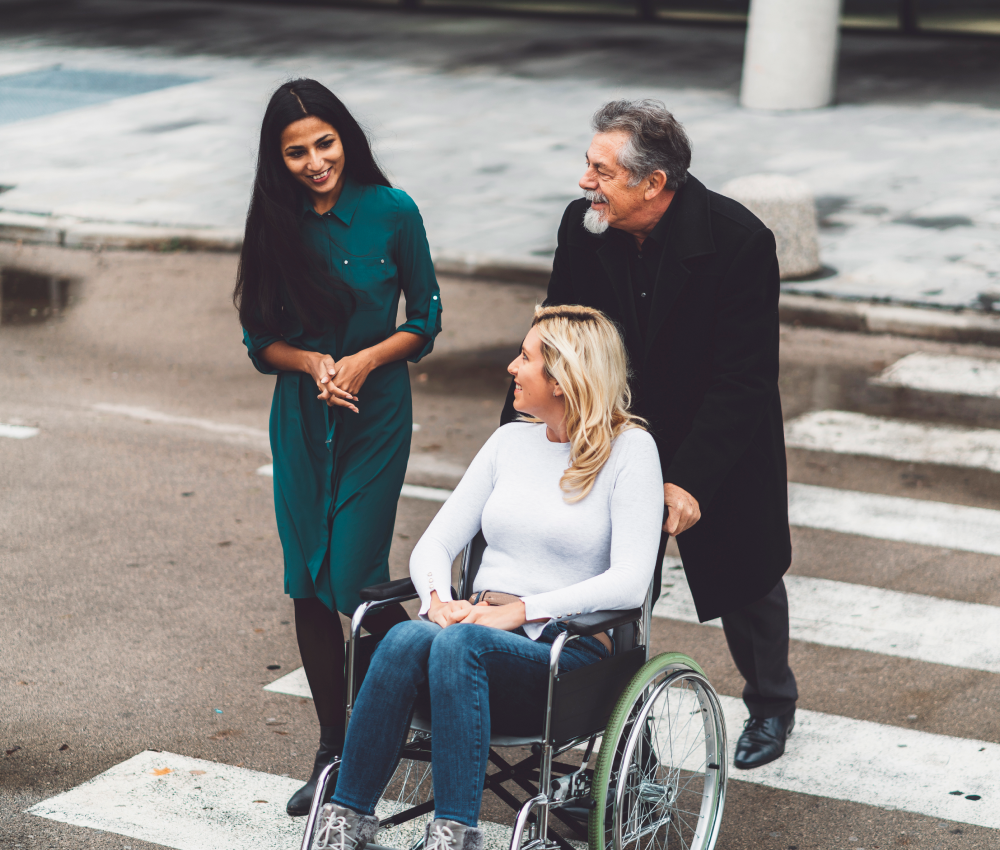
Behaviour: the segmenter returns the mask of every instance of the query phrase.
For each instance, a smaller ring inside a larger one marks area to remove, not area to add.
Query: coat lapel
[[[685,186],[674,196],[672,218],[669,223],[653,296],[644,347],[644,359],[648,356],[654,340],[661,329],[671,308],[689,281],[692,274],[683,261],[693,257],[714,253],[715,248],[711,230],[709,195],[707,188],[689,173]]]

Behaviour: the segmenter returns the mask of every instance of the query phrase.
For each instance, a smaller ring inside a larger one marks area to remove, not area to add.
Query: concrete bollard
[[[833,101],[838,49],[841,0],[751,0],[746,40],[740,100],[741,105],[753,109],[788,110],[817,108],[829,105]]]
[[[781,279],[799,279],[814,274],[821,269],[818,244],[818,233],[815,201],[809,186],[800,180],[781,175],[759,174],[737,178],[726,183],[721,189],[721,194],[740,202],[764,222],[775,235]]]

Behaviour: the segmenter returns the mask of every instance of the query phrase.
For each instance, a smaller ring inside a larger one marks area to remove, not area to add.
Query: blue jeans
[[[475,624],[455,624],[445,629],[426,621],[409,621],[393,627],[379,645],[358,696],[347,736],[333,801],[363,814],[371,814],[396,768],[414,706],[430,707],[435,817],[449,819],[473,827],[477,825],[488,759],[490,733],[527,736],[541,732],[547,698],[550,646],[563,627],[552,622],[536,642],[528,638],[521,629],[511,632]],[[560,657],[560,672],[576,669],[608,656],[605,647],[594,638],[583,637],[566,644]]]

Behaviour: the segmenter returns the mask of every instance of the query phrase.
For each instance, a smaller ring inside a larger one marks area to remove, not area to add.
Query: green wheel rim
[[[589,813],[588,828],[589,850],[606,850],[605,842],[606,828],[605,818],[608,811],[606,801],[617,748],[605,747],[603,741],[617,741],[621,738],[632,708],[653,680],[679,670],[690,670],[704,677],[704,671],[692,658],[680,653],[663,653],[652,658],[643,665],[633,678],[618,700],[603,735],[601,748],[593,774],[591,795],[593,807]]]

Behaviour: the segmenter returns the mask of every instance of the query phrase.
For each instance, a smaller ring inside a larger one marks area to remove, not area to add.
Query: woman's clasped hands
[[[444,628],[457,623],[472,623],[508,631],[513,631],[526,623],[525,604],[521,601],[499,606],[491,606],[484,601],[474,606],[466,600],[456,600],[444,602],[439,599],[437,592],[432,591],[430,605],[427,613],[428,619]]]
[[[358,409],[354,403],[358,400],[357,395],[375,364],[363,351],[357,354],[346,356],[337,361],[330,355],[316,353],[313,361],[310,365],[310,372],[320,392],[317,398],[331,407],[344,407],[358,414]]]

